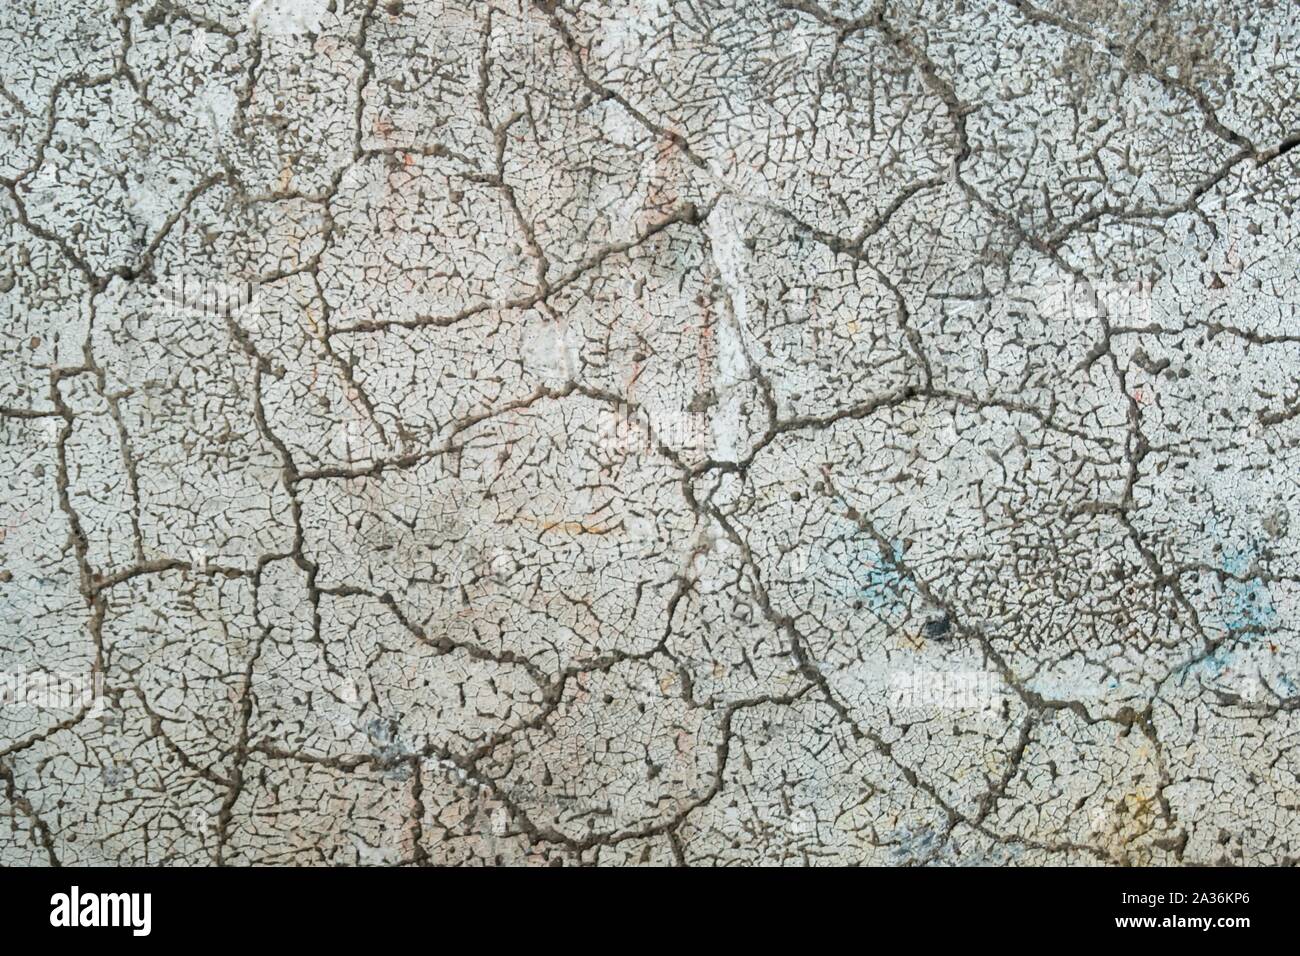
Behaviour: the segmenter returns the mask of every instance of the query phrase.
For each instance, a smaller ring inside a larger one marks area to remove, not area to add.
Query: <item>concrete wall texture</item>
[[[1282,864],[1300,858],[1299,254],[1300,22],[1294,3],[1256,0],[390,0],[7,0],[0,12],[0,864]]]

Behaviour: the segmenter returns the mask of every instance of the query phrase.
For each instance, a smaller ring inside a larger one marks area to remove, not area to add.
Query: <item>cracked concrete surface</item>
[[[630,3],[497,0],[13,0],[0,8],[0,231],[0,448],[0,864],[1285,864],[1300,858],[1300,636],[1297,632],[1300,382],[1297,265],[1300,21],[1295,3],[1246,0],[636,0]]]

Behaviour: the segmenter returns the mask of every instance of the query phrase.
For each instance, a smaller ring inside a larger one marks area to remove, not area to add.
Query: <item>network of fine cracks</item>
[[[5,383],[0,405],[9,493],[1,528],[0,863],[242,864],[1291,863],[1300,849],[1293,722],[1300,705],[1295,504],[1300,382],[1294,229],[1300,116],[1295,28],[1282,4],[1096,3],[1086,0],[657,2],[113,0],[78,18],[17,4],[0,15],[6,148],[0,164]]]

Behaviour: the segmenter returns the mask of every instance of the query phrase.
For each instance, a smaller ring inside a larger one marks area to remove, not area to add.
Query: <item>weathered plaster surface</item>
[[[0,863],[750,863],[1284,863],[1298,858],[1300,301],[1297,267],[1300,17],[1286,1],[638,0],[634,2],[175,0],[9,0],[0,7],[0,472]]]

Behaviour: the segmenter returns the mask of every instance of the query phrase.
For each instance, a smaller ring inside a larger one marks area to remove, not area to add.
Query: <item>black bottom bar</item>
[[[77,933],[83,942],[108,940],[131,945],[224,939],[227,944],[377,943],[394,934],[428,933],[431,945],[449,945],[466,931],[495,949],[570,938],[621,946],[632,937],[677,948],[715,942],[737,948],[810,941],[828,931],[845,932],[847,920],[866,950],[901,934],[918,942],[969,941],[1025,933],[1041,940],[1183,940],[1192,935],[1227,946],[1290,929],[1300,894],[1300,879],[1294,870],[1236,869],[1137,870],[1131,869],[931,869],[812,871],[639,870],[634,872],[488,870],[232,869],[0,870],[0,917],[6,938]]]

